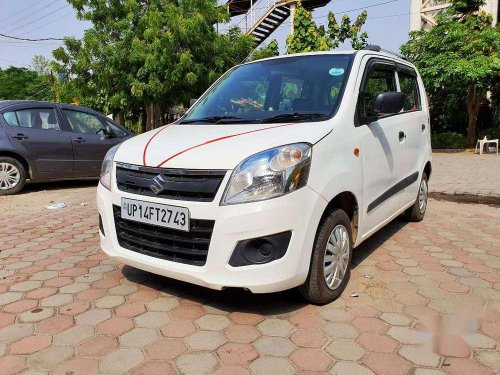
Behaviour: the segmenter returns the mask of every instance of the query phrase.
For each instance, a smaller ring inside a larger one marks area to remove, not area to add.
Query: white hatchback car
[[[275,292],[299,286],[303,296],[312,303],[325,304],[338,297],[348,282],[353,249],[403,212],[410,221],[422,221],[427,207],[428,180],[431,173],[431,153],[428,105],[422,81],[414,66],[403,59],[372,47],[358,52],[331,52],[290,55],[243,64],[228,71],[209,89],[179,121],[128,140],[110,151],[104,162],[97,194],[102,249],[112,258],[143,270],[215,289],[234,287],[247,289],[255,293]]]

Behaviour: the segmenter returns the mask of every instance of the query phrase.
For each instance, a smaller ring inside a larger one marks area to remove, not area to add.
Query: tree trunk
[[[142,133],[146,132],[147,126],[147,114],[146,105],[143,109],[142,107],[141,125],[141,133]]]
[[[153,105],[154,113],[154,128],[157,128],[163,125],[162,122],[162,118],[161,109],[159,104],[155,104]]]
[[[116,116],[115,121],[119,123],[120,125],[124,125],[124,114],[122,112],[118,112]]]
[[[469,147],[473,147],[475,146],[477,131],[477,120],[484,93],[475,86],[477,85],[473,85],[469,88],[467,100],[467,104],[468,122],[467,135]]]
[[[152,104],[148,104],[146,107],[146,131],[152,130],[153,128],[153,119],[154,113],[153,106]]]

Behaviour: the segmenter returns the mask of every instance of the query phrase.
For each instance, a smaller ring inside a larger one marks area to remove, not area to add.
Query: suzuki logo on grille
[[[153,183],[150,186],[150,188],[156,196],[162,193],[166,188],[165,184],[168,183],[162,175],[158,175],[153,179]]]

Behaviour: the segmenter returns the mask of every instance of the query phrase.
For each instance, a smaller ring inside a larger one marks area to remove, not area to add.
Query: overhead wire
[[[24,22],[25,21],[33,16],[34,16],[41,11],[48,8],[58,2],[60,0],[53,0],[52,2],[46,5],[44,5],[33,10],[27,14],[23,14],[22,17],[18,17],[12,22],[6,25],[1,25],[0,27],[3,29],[7,29],[17,24],[22,21]],[[39,5],[48,0],[43,0],[38,3],[38,5]]]
[[[71,6],[70,4],[65,5],[45,14],[43,14],[39,17],[35,19],[20,25],[12,29],[7,30],[4,32],[13,33],[24,28],[28,27],[41,20],[45,19],[50,16],[61,11],[62,10]]]
[[[0,20],[0,24],[8,20],[17,15],[22,13],[27,10],[28,10],[33,7],[33,4],[32,4],[27,7],[17,11],[9,16]],[[42,0],[38,2],[40,3],[39,4],[45,1],[47,0]]]
[[[26,35],[31,33],[44,27],[54,23],[62,19],[72,15],[75,13],[71,12],[70,12],[55,19],[49,22],[43,24],[28,31],[22,34],[25,35]],[[50,38],[50,40],[64,40],[64,38]]]

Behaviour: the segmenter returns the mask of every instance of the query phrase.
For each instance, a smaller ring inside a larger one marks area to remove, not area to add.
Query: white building
[[[436,23],[435,19],[438,14],[451,5],[448,0],[411,0],[410,11],[410,31],[419,30],[425,30],[433,27]],[[487,0],[483,9],[487,12],[493,14],[493,24],[496,25],[499,17],[499,0]]]

